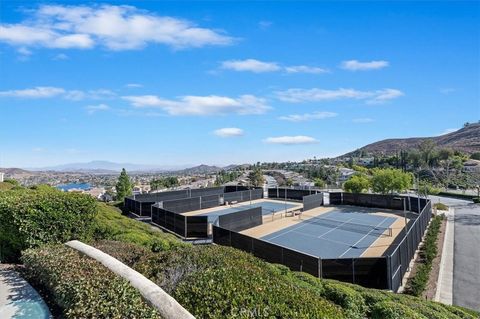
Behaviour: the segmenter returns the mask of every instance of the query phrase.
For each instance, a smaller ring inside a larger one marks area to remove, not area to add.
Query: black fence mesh
[[[346,205],[350,205],[368,207],[384,208],[398,210],[404,210],[404,199],[405,201],[405,209],[408,209],[407,197],[399,196],[384,195],[370,194],[363,194],[343,193],[343,199],[342,204]]]
[[[329,204],[332,205],[341,205],[342,203],[342,193],[340,192],[333,192],[329,193]]]
[[[218,216],[218,224],[220,227],[234,231],[241,231],[245,229],[251,228],[262,224],[262,206],[235,212],[228,214]]]
[[[164,201],[161,203],[164,209],[168,210],[169,211],[177,213],[181,213],[198,210],[202,207],[200,205],[201,197],[194,197],[192,198],[186,198],[174,200]]]
[[[270,243],[213,225],[213,243],[221,245],[234,247],[245,251],[251,253],[255,256],[263,259],[271,263],[277,263],[285,265],[294,271],[301,271],[306,272],[319,278],[321,274],[321,262],[319,258],[290,249]]]
[[[241,191],[249,190],[249,188],[247,186],[235,185],[224,186],[224,191],[225,193]]]
[[[406,228],[407,229],[406,236],[403,233],[396,238],[392,244],[387,250],[384,255],[389,258],[388,264],[390,273],[390,286],[393,291],[397,291],[401,284],[402,279],[408,269],[410,261],[411,261],[422,239],[432,215],[431,202],[422,198],[420,201],[421,212],[415,220],[410,220]],[[411,197],[410,201],[412,205],[412,209],[418,209],[418,203],[417,198]]]
[[[322,278],[331,279],[357,284],[370,288],[383,289],[389,289],[390,281],[389,283],[388,276],[387,257],[380,257],[376,258],[353,258],[331,259],[322,259]]]
[[[315,194],[304,196],[303,197],[303,211],[305,211],[319,207],[321,207],[323,204],[323,193],[317,193],[319,194]]]
[[[318,191],[316,190],[293,189],[287,188],[269,188],[268,191],[268,197],[271,198],[278,198],[294,200],[299,200],[299,201],[303,200],[303,197],[306,196],[318,193]]]
[[[197,237],[204,238],[208,237],[208,216],[186,216],[172,212],[160,207],[157,203],[151,207],[152,213],[152,223],[162,227],[171,231],[179,235],[184,238],[190,238]]]
[[[232,192],[227,193],[223,194],[224,203],[225,202],[243,202],[247,201],[260,199],[263,198],[263,190],[261,189],[251,189],[253,190],[248,190]]]

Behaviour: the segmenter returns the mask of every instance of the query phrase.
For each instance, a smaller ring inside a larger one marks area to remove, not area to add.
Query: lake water
[[[87,190],[91,188],[91,184],[87,183],[69,183],[67,184],[57,185],[56,188],[61,190],[66,191],[73,189],[76,189]]]

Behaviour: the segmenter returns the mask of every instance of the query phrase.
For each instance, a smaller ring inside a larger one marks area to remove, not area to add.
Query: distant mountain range
[[[92,162],[80,163],[72,163],[54,166],[45,167],[37,168],[31,168],[28,170],[35,171],[55,171],[64,172],[107,173],[115,173],[121,171],[123,167],[128,171],[156,171],[160,172],[165,171],[179,170],[184,169],[189,167],[188,165],[180,166],[165,166],[147,165],[127,163],[118,163],[107,161],[90,161]]]
[[[218,172],[222,170],[227,170],[234,169],[238,165],[231,165],[223,167],[207,165],[202,164],[197,166],[182,165],[174,166],[147,165],[127,163],[118,163],[107,161],[90,161],[92,162],[80,163],[74,163],[45,167],[24,169],[12,168],[0,169],[9,175],[16,173],[43,172],[53,171],[54,172],[63,172],[101,174],[116,174],[124,168],[130,173],[155,172],[173,172],[177,174],[209,174]]]
[[[356,150],[340,156],[340,158],[344,157],[359,156],[362,154],[369,156],[378,155],[392,155],[402,150],[406,150],[418,148],[420,144],[427,140],[431,140],[438,148],[447,148],[460,151],[467,153],[480,152],[480,123],[472,123],[474,124],[469,124],[458,130],[447,134],[433,137],[417,137],[409,138],[387,139],[370,144]]]

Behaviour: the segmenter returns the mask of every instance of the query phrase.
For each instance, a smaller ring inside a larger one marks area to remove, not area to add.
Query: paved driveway
[[[480,205],[470,205],[455,208],[455,225],[454,256],[453,279],[453,304],[466,307],[480,311]]]
[[[453,304],[466,307],[480,311],[480,205],[468,201],[436,196],[429,196],[433,203],[441,202],[453,208],[455,213],[454,224],[453,273]]]

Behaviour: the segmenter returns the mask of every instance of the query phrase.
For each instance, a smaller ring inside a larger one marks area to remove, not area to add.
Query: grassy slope
[[[97,243],[98,247],[128,264],[150,278],[170,293],[195,315],[204,318],[219,318],[235,316],[246,317],[253,312],[285,317],[306,318],[318,317],[329,318],[479,318],[478,313],[458,307],[454,307],[427,301],[411,296],[395,294],[379,290],[363,288],[359,286],[327,280],[321,280],[307,274],[292,272],[283,266],[270,264],[236,249],[219,246],[193,246],[181,244],[170,235],[154,231],[147,225],[130,219],[119,214],[115,208],[101,204],[97,220],[100,229],[109,230],[102,233],[111,235],[103,237],[122,241],[125,243],[105,242]],[[150,249],[144,249],[124,242],[139,244]],[[151,249],[163,252],[151,253]]]

